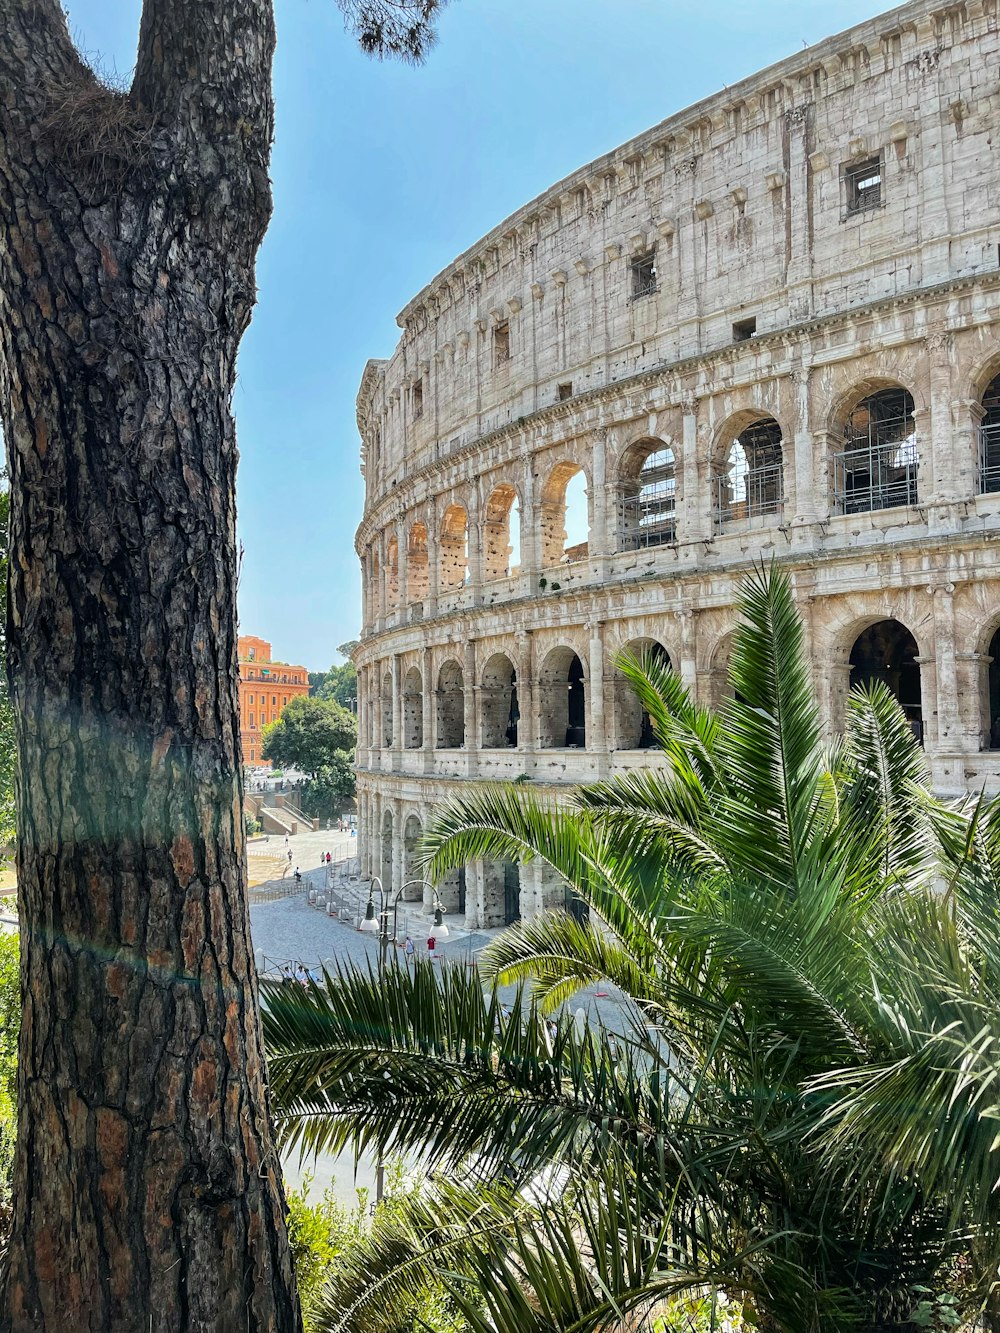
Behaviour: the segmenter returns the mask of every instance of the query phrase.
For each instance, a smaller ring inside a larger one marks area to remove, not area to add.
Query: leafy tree
[[[338,755],[352,753],[356,743],[356,723],[352,714],[332,701],[300,696],[290,701],[278,721],[264,728],[262,756],[282,766],[298,768],[315,778],[321,771],[338,765]]]
[[[506,932],[485,950],[482,975],[423,964],[378,976],[348,967],[309,993],[274,995],[264,1018],[282,1139],[306,1147],[407,1153],[435,1169],[435,1193],[362,1242],[325,1296],[319,1328],[389,1327],[405,1291],[435,1275],[454,1274],[450,1289],[475,1331],[594,1333],[689,1290],[720,1289],[759,1330],[826,1333],[897,1328],[924,1315],[927,1291],[946,1294],[961,1267],[970,1277],[958,1304],[992,1303],[1000,1258],[1000,1151],[995,1130],[995,1075],[1000,1023],[1000,804],[952,811],[928,794],[923,758],[897,703],[883,686],[852,694],[844,743],[826,753],[788,578],[775,570],[747,580],[730,667],[734,696],[718,714],[695,705],[679,679],[655,659],[622,661],[663,747],[665,764],[579,790],[567,809],[518,786],[488,786],[439,810],[425,837],[430,878],[477,858],[547,861],[590,907],[587,922],[554,912]],[[621,1040],[559,1020],[554,1037],[540,1020],[583,988],[609,980],[626,996],[629,1031]],[[507,1018],[490,982],[530,984],[530,999]],[[938,893],[943,858],[950,888]],[[464,1299],[475,1288],[484,1314]]]
[[[74,47],[59,0],[0,0],[0,410],[11,475],[8,653],[18,755],[18,872],[27,1010],[21,1033],[13,1226],[0,1293],[0,1326],[15,1333],[62,1333],[69,1328],[288,1331],[300,1326],[264,1091],[253,963],[247,924],[236,666],[235,431],[230,409],[239,343],[255,303],[255,257],[270,215],[271,71],[274,35],[272,0],[142,0],[134,77],[126,90],[105,86]],[[437,0],[337,0],[363,50],[417,60],[426,49]]]
[[[337,752],[330,763],[323,766],[316,775],[305,783],[302,794],[302,804],[305,811],[315,817],[326,818],[338,815],[353,798],[356,790],[356,781],[352,754]]]
[[[354,664],[350,657],[357,645],[358,640],[351,640],[339,646],[337,651],[348,660],[338,666],[334,664],[328,673],[309,673],[310,694],[316,697],[333,700],[343,707],[356,710],[357,698],[357,676]]]

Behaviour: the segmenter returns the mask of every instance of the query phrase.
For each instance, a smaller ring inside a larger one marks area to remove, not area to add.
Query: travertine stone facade
[[[816,689],[831,736],[841,727],[849,681],[878,675],[899,693],[942,792],[1000,786],[1000,588],[1000,173],[995,144],[1000,117],[998,0],[949,5],[918,0],[795,56],[683,112],[556,185],[461,255],[402,311],[397,352],[367,366],[357,402],[367,506],[355,540],[364,578],[364,633],[359,648],[359,808],[364,867],[397,888],[416,874],[413,848],[431,806],[477,779],[526,777],[557,792],[576,782],[659,762],[644,719],[614,666],[621,647],[657,645],[702,700],[722,696],[736,582],[755,559],[777,556],[792,573],[814,663]],[[485,926],[562,901],[562,886],[537,868],[474,865],[442,889],[446,905]],[[587,487],[588,541],[566,545],[566,495],[582,476]]]

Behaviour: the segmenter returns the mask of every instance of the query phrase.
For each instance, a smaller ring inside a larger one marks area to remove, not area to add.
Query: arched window
[[[583,666],[578,656],[569,648],[557,648],[548,653],[539,677],[540,706],[540,744],[542,748],[586,747],[586,704]]]
[[[483,555],[485,580],[492,581],[510,577],[517,573],[520,563],[520,510],[516,492],[511,485],[505,483],[496,487],[488,499],[485,510]]]
[[[764,417],[748,425],[730,442],[719,473],[715,480],[715,507],[717,524],[721,527],[760,520],[767,520],[783,510],[782,438],[780,425],[773,418]]]
[[[844,426],[843,450],[834,456],[834,477],[835,497],[844,513],[857,513],[917,504],[918,451],[912,395],[900,386],[891,386],[865,397],[852,410]]]
[[[412,667],[406,673],[403,690],[403,717],[402,722],[404,749],[419,749],[423,744],[423,706],[421,673],[416,667]]]
[[[384,748],[390,748],[393,743],[393,715],[392,676],[388,672],[383,676],[381,692],[382,742]]]
[[[658,746],[648,713],[643,708],[632,686],[622,673],[617,671],[615,681],[616,727],[619,749],[650,749]],[[659,642],[649,639],[639,639],[626,644],[627,651],[633,656],[640,659],[651,658],[669,668],[671,664],[669,655]]]
[[[460,589],[469,581],[468,546],[468,518],[466,510],[461,505],[453,504],[446,509],[441,528],[439,571],[440,584],[443,591],[455,591]]]
[[[547,568],[586,558],[589,552],[589,513],[586,475],[578,465],[572,462],[563,462],[554,467],[542,491],[540,511],[542,565]]]
[[[881,680],[887,685],[901,706],[917,739],[923,743],[923,730],[921,685],[917,643],[909,630],[898,620],[883,620],[871,625],[857,637],[850,654],[850,688]]]
[[[1000,491],[1000,373],[989,384],[981,401],[983,415],[979,429],[980,459],[980,491],[985,494]]]
[[[463,673],[460,664],[452,660],[443,664],[439,672],[437,695],[437,748],[460,748],[464,746],[465,737]]]
[[[672,544],[676,538],[676,482],[674,453],[668,446],[659,442],[646,441],[634,446],[623,461],[622,479],[619,497],[619,520],[618,549],[625,551]]]
[[[987,738],[987,748],[991,750],[1000,750],[1000,628],[991,638],[988,649],[989,662],[988,669],[988,712],[986,732]]]
[[[407,557],[408,604],[424,602],[428,595],[429,587],[428,534],[424,523],[418,521],[413,524],[409,531]]]
[[[512,663],[504,654],[495,654],[489,659],[483,672],[480,700],[482,712],[481,721],[481,743],[484,748],[516,747],[518,743],[518,724],[520,715],[518,703],[516,673]]]

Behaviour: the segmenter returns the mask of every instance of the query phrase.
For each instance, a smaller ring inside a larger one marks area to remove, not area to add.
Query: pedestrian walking
[[[293,859],[293,854],[290,847],[287,853],[287,858],[288,864],[290,867]],[[287,841],[287,835],[286,837],[286,843]]]
[[[296,866],[294,872],[294,877],[296,884],[300,884],[302,878],[300,870],[298,866]]]
[[[331,863],[331,853],[327,852],[325,857],[326,863],[329,866]]]
[[[432,934],[428,936],[427,945],[429,956],[431,960],[435,960],[436,942],[436,937]]]
[[[407,964],[409,964],[414,959],[415,953],[415,948],[411,937],[407,935],[405,939],[404,948],[404,953]]]

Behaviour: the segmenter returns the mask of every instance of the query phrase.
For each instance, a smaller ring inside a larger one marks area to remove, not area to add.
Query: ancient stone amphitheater
[[[703,701],[724,695],[735,587],[755,559],[776,557],[791,572],[813,662],[817,695],[831,736],[841,727],[850,683],[875,676],[890,682],[922,741],[938,790],[1000,788],[1000,146],[1000,49],[996,0],[944,5],[917,0],[794,56],[682,112],[555,185],[477,242],[417,294],[397,318],[403,335],[391,359],[369,361],[357,399],[367,503],[355,543],[363,571],[363,636],[358,648],[360,849],[364,868],[397,891],[418,873],[413,851],[431,806],[478,780],[525,778],[548,790],[660,762],[646,721],[614,665],[622,647],[656,646]],[[475,926],[493,926],[563,901],[562,883],[539,868],[473,863],[441,889],[445,905]]]

